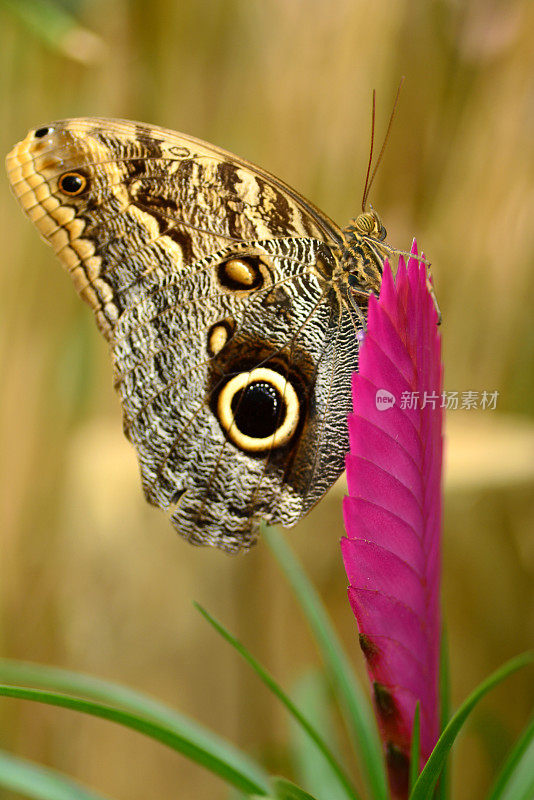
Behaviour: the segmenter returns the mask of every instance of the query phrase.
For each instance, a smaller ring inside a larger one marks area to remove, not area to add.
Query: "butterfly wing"
[[[125,433],[137,449],[146,499],[166,510],[180,533],[194,543],[213,544],[227,550],[247,548],[255,539],[259,519],[291,525],[322,495],[343,469],[350,376],[357,363],[356,322],[340,300],[331,279],[341,235],[336,225],[281,181],[249,163],[192,137],[136,123],[95,119],[66,120],[32,132],[7,156],[8,175],[20,204],[69,271],[80,294],[93,308],[99,327],[110,343],[117,387],[123,408]]]

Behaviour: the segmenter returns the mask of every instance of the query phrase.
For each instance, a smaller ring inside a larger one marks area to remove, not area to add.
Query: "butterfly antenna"
[[[372,173],[370,179],[368,180],[370,170],[371,162],[369,162],[362,204],[362,209],[365,213],[365,207],[369,194],[388,142],[392,126],[395,116],[398,104],[400,93],[405,79],[403,75],[400,81],[397,91],[391,114],[382,146]],[[375,105],[375,93],[373,90],[373,105],[372,128],[371,153],[372,154],[374,131]]]
[[[370,150],[367,170],[362,199],[362,212],[365,212],[365,207],[368,195],[368,190],[369,178],[371,170],[373,154],[374,144],[375,120],[376,96],[376,91],[373,89],[372,98],[372,108],[371,131]]]

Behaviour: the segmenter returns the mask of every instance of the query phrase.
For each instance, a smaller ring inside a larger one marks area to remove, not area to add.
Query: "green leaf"
[[[325,742],[317,731],[304,716],[274,679],[251,654],[242,643],[231,634],[200,605],[195,603],[196,607],[205,618],[214,628],[249,664],[267,687],[282,703],[293,717],[301,726],[316,745],[332,768],[340,784],[345,790],[346,796],[354,800],[358,800],[358,796],[348,777]]]
[[[291,749],[294,755],[295,771],[299,783],[312,791],[319,800],[342,800],[346,796],[328,762],[323,758],[319,757],[315,746],[297,723],[293,721],[290,728]],[[324,676],[319,670],[310,670],[298,680],[291,694],[295,702],[327,742],[334,743],[335,737],[333,721],[331,717],[332,707],[332,697]]]
[[[53,692],[13,686],[0,685],[0,695],[21,699],[25,699],[74,710],[111,721],[137,731],[181,753],[193,761],[211,771],[233,786],[249,794],[266,795],[269,788],[259,785],[205,748],[201,747],[189,738],[176,732],[171,728],[155,722],[149,717],[133,713],[92,701]]]
[[[37,800],[104,800],[103,796],[92,792],[73,780],[49,768],[34,764],[24,759],[0,751],[0,786],[30,798]]]
[[[101,58],[104,47],[103,42],[97,35],[85,28],[58,3],[47,0],[0,0],[0,4],[10,11],[13,16],[17,17],[25,27],[45,44],[68,58],[87,64],[98,62]]]
[[[514,672],[532,662],[533,654],[527,653],[510,660],[478,686],[460,707],[445,728],[418,779],[410,796],[410,800],[428,800],[438,779],[448,754],[455,740],[465,721],[478,702],[492,689]]]
[[[313,795],[309,794],[293,783],[283,778],[275,778],[272,782],[276,800],[316,800]]]
[[[373,800],[387,800],[389,796],[388,791],[382,749],[370,703],[364,690],[358,681],[325,609],[316,591],[299,562],[287,544],[281,533],[275,528],[262,526],[262,535],[279,563],[300,604],[306,619],[316,640],[331,681],[352,742],[355,755]]]
[[[522,734],[510,753],[497,779],[487,800],[531,800],[534,796],[534,717]]]
[[[32,685],[66,694],[79,695],[108,705],[117,706],[142,717],[147,717],[193,743],[200,749],[211,753],[215,758],[225,762],[247,778],[252,783],[262,788],[264,792],[268,789],[268,775],[256,762],[229,742],[190,719],[151,697],[116,683],[53,667],[5,659],[0,659],[0,682]]]
[[[419,774],[420,754],[420,704],[417,700],[414,716],[410,752],[410,776],[409,781],[410,791],[411,791],[417,780]]]

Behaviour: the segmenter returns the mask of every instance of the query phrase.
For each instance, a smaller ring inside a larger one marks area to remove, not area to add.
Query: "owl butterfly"
[[[92,307],[98,327],[111,346],[115,385],[122,403],[125,433],[137,452],[146,500],[166,511],[178,532],[192,543],[213,545],[229,552],[249,548],[256,538],[260,520],[292,526],[316,503],[342,472],[348,443],[346,419],[350,404],[350,375],[358,366],[359,333],[364,329],[367,298],[380,287],[386,232],[374,210],[361,213],[343,230],[278,178],[236,156],[186,135],[134,122],[91,118],[60,121],[31,131],[6,157],[10,183],[20,205],[58,256],[82,298]]]

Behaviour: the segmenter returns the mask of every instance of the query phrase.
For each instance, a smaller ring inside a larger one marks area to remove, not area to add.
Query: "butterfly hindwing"
[[[168,511],[177,530],[194,543],[211,543],[229,551],[246,548],[254,541],[259,519],[291,525],[325,492],[342,470],[346,443],[345,419],[351,374],[358,360],[355,321],[325,277],[332,271],[340,233],[334,224],[279,180],[231,155],[189,137],[135,123],[86,119],[63,121],[31,133],[8,156],[9,179],[22,206],[69,271],[81,296],[90,304],[112,351],[116,387],[122,402],[125,433],[137,449],[146,499]]]

